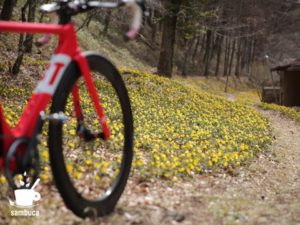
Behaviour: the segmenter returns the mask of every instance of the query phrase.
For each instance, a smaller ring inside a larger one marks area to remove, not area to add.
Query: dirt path
[[[206,175],[199,175],[193,179],[170,186],[167,182],[156,180],[146,183],[138,184],[131,179],[114,213],[107,217],[95,221],[87,220],[83,221],[77,218],[64,208],[60,198],[50,191],[43,200],[44,207],[39,208],[41,216],[37,218],[25,219],[6,218],[3,213],[0,219],[0,224],[68,224],[77,225],[81,224],[132,225],[143,224],[147,225],[174,224],[192,225],[205,224],[272,224],[285,225],[300,224],[300,124],[289,119],[281,117],[278,113],[270,111],[261,111],[269,119],[274,129],[275,141],[267,153],[263,154],[248,166],[241,169],[238,175],[233,177],[225,174],[220,174],[216,176]],[[5,200],[1,200],[4,205]]]

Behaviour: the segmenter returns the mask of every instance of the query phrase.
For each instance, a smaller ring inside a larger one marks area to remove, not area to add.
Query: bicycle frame
[[[45,33],[58,35],[59,41],[58,46],[53,55],[41,80],[38,84],[24,110],[17,125],[13,128],[9,126],[4,116],[4,111],[0,103],[0,127],[2,124],[2,133],[6,138],[2,139],[3,148],[2,153],[4,157],[0,158],[0,168],[2,168],[5,156],[12,142],[18,138],[25,137],[29,138],[32,137],[34,131],[41,112],[45,110],[61,80],[64,73],[71,62],[75,61],[79,65],[80,71],[82,74],[99,119],[105,139],[109,139],[110,132],[106,122],[104,113],[94,84],[90,74],[90,70],[85,57],[80,50],[73,24],[60,25],[36,23],[10,22],[0,21],[0,32],[27,33]],[[81,112],[78,88],[75,86],[72,91],[75,113],[78,120],[82,119],[83,117]]]

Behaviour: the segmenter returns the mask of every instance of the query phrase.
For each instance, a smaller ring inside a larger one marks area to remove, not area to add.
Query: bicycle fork
[[[94,83],[90,72],[91,72],[88,64],[86,59],[83,55],[79,55],[76,59],[78,63],[86,85],[91,99],[93,104],[102,128],[102,133],[97,134],[93,134],[88,130],[84,127],[83,122],[84,118],[80,104],[80,100],[79,89],[77,85],[75,84],[72,90],[73,101],[74,105],[74,109],[76,116],[77,120],[79,123],[77,128],[77,132],[87,141],[93,140],[93,139],[97,138],[101,138],[105,140],[108,140],[110,136],[110,131],[106,121],[106,119],[103,108]]]

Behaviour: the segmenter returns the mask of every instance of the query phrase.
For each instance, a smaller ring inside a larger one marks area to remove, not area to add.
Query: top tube
[[[64,33],[68,30],[69,26],[67,25],[58,25],[52,24],[38,23],[20,22],[4,21],[0,21],[0,32],[6,32],[25,33],[46,33],[57,34],[59,35]]]

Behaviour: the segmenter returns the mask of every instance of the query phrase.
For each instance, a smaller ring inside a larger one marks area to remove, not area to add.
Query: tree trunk
[[[253,67],[255,59],[255,45],[256,43],[255,36],[252,40],[251,49],[250,64],[249,78],[250,77],[251,77],[253,73]]]
[[[231,48],[232,51],[231,52],[229,64],[229,69],[228,74],[231,75],[232,68],[233,64],[233,60],[235,51],[235,45],[236,41],[235,39],[232,43],[232,48],[231,46],[232,50]]]
[[[17,75],[19,73],[21,65],[23,60],[24,54],[24,34],[20,34],[18,49],[18,55],[14,64],[11,70],[11,71],[13,75]],[[21,9],[21,19],[24,23],[26,20],[26,10],[31,0],[27,0],[24,5]]]
[[[203,52],[204,52],[205,45],[206,41],[206,36],[208,35],[203,34],[202,36],[201,47],[199,53],[199,55],[201,59],[201,61],[204,56]]]
[[[247,51],[247,38],[246,38],[242,41],[241,52],[240,51],[241,59],[241,64],[240,62],[241,66],[240,73],[242,73],[244,71],[246,63]]]
[[[210,48],[212,48],[210,56],[211,61],[213,59],[217,53],[218,48],[218,44],[220,37],[218,34],[217,36],[215,32],[213,32],[212,45],[211,43],[212,47]]]
[[[225,77],[228,73],[229,56],[229,50],[230,52],[229,46],[230,42],[229,37],[226,36],[225,39],[225,46],[224,61],[224,69],[223,74]]]
[[[218,76],[220,68],[220,62],[222,51],[223,36],[220,36],[219,40],[218,40],[217,55],[216,65],[215,72],[215,76]]]
[[[163,23],[163,29],[161,45],[159,60],[157,68],[157,73],[163,76],[170,77],[172,76],[173,64],[173,58],[176,33],[177,17],[177,15],[180,9],[181,1],[182,0],[165,0],[165,8],[168,10],[168,14],[164,16]]]
[[[183,61],[182,70],[182,75],[186,77],[187,75],[187,66],[189,59],[189,55],[190,57],[192,49],[194,41],[194,40],[190,40],[188,43],[187,41],[186,48]]]
[[[158,24],[155,22],[155,18],[160,16],[157,11],[158,10],[152,9],[151,18],[148,20],[150,21],[149,25],[151,29],[151,39],[154,43],[155,41],[155,40],[158,28]]]
[[[5,0],[3,4],[3,5],[0,17],[1,20],[9,20],[11,19],[14,7],[17,1],[18,0]]]
[[[209,56],[211,56],[212,46],[211,47],[212,43],[212,32],[211,30],[207,30],[206,37],[207,35],[206,42],[206,48],[204,58],[204,76],[208,76],[209,74],[210,61],[211,57]]]
[[[253,38],[251,38],[253,37],[249,38],[247,46],[247,55],[246,68],[246,72],[248,76],[250,75],[251,71],[250,72],[251,68],[251,62],[252,64],[251,59],[252,55],[253,43]]]
[[[197,40],[192,56],[192,60],[194,63],[196,55],[198,50],[201,38],[201,37],[200,35],[197,39]]]
[[[240,38],[239,40],[237,53],[236,60],[236,65],[235,72],[235,76],[239,77],[240,73],[240,69],[241,55],[241,42],[242,42]]]
[[[35,21],[35,17],[36,5],[37,5],[36,0],[29,0],[28,7],[28,15],[27,22],[33,22]],[[25,40],[23,44],[24,46],[24,52],[26,53],[30,53],[32,51],[33,41],[33,35],[31,34],[27,34]]]

